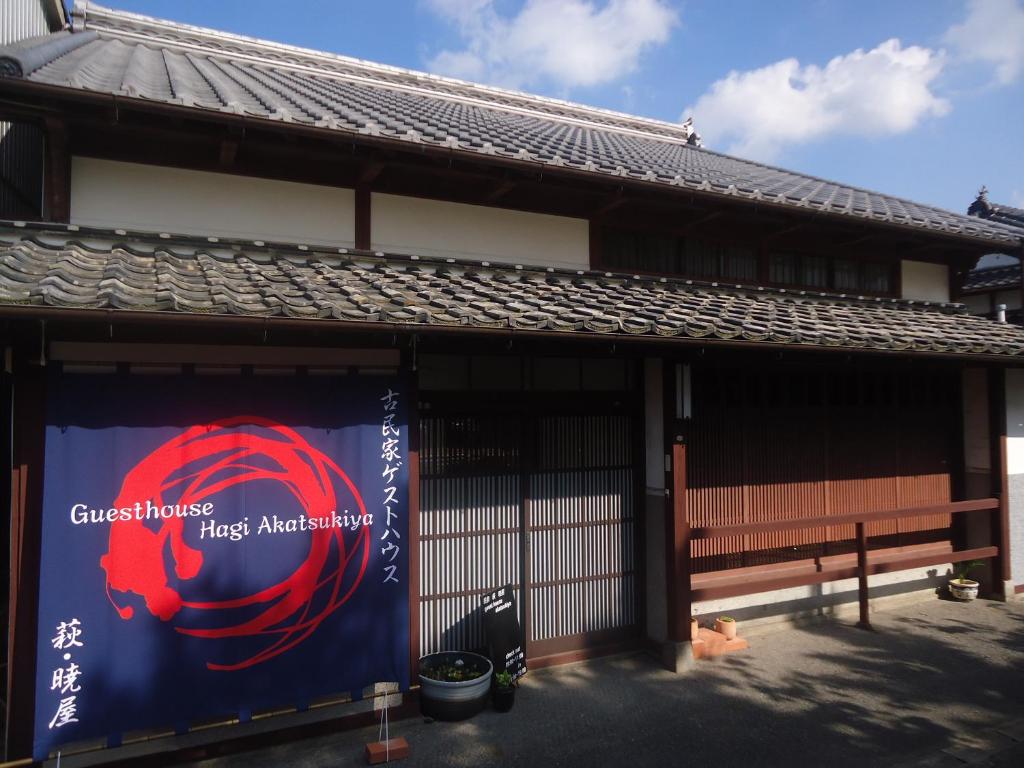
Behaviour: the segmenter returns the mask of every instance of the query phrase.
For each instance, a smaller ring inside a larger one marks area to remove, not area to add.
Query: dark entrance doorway
[[[602,392],[426,393],[421,397],[420,444],[420,652],[483,647],[481,595],[505,584],[514,584],[530,658],[614,643],[638,635],[642,620],[639,503],[641,425],[638,419],[638,398],[629,391]]]

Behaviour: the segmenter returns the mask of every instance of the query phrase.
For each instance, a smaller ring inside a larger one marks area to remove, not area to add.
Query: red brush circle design
[[[344,529],[325,525],[310,531],[309,554],[286,579],[254,593],[230,599],[209,601],[187,601],[169,584],[163,551],[169,545],[177,579],[193,579],[203,566],[203,553],[184,542],[185,517],[161,518],[155,531],[136,518],[111,523],[108,552],[99,561],[107,576],[107,591],[132,592],[142,597],[149,612],[168,623],[184,608],[225,615],[232,610],[266,606],[244,620],[212,628],[174,625],[177,632],[198,638],[228,638],[267,637],[268,645],[238,663],[206,663],[209,669],[230,671],[252,667],[289,650],[308,638],[318,626],[352,596],[365,575],[370,555],[370,529],[363,524],[347,543]],[[114,506],[118,508],[148,502],[162,508],[166,494],[178,494],[173,503],[181,505],[200,503],[225,489],[256,480],[273,480],[284,485],[301,506],[304,516],[329,522],[337,507],[335,484],[340,481],[354,499],[360,516],[366,516],[365,505],[357,488],[337,464],[288,427],[260,417],[240,416],[192,427],[155,449],[127,473]],[[132,606],[117,607],[120,616],[127,621],[133,617]]]

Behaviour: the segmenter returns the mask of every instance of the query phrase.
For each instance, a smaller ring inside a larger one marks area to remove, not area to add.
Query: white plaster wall
[[[1011,574],[1011,580],[1016,584],[1024,583],[1024,369],[1007,369],[1006,374],[1007,452],[1008,498],[1010,533],[1009,539]]]
[[[373,248],[380,251],[489,261],[536,266],[582,269],[589,269],[589,225],[587,220],[409,197],[374,193],[371,198],[371,239]]]
[[[353,247],[355,223],[354,190],[300,183],[80,157],[73,157],[71,175],[71,221],[76,224],[102,227],[343,247]]]
[[[1005,373],[1006,380],[1007,450],[1007,475],[1024,474],[1024,369],[1007,369]]]
[[[663,394],[662,363],[660,359],[649,358],[644,361],[644,392],[646,491],[645,496],[645,557],[647,636],[659,642],[667,639],[667,620],[665,554],[665,461],[663,435]]]
[[[902,260],[901,267],[902,298],[907,299],[938,302],[950,302],[948,269],[947,265],[908,260]]]

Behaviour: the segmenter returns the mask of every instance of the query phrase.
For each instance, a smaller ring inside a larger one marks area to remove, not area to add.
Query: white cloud
[[[949,111],[949,103],[932,92],[931,84],[944,68],[944,54],[920,46],[902,47],[898,39],[891,39],[867,52],[860,49],[833,59],[823,68],[811,64],[804,66],[792,57],[753,71],[731,72],[725,78],[717,81],[682,116],[693,115],[695,128],[702,134],[706,144],[753,159],[772,160],[788,145],[804,143],[835,135],[887,135],[907,132],[929,116],[940,116]]]
[[[961,58],[986,62],[994,66],[997,81],[1004,85],[1013,82],[1024,70],[1024,6],[1016,0],[970,0],[966,19],[960,24],[950,27],[945,36],[946,43],[956,50]]]
[[[430,8],[456,26],[465,43],[465,49],[440,51],[429,63],[431,70],[443,74],[520,89],[539,82],[550,82],[562,87],[591,86],[613,81],[636,69],[641,54],[650,47],[667,41],[679,17],[661,0],[609,0],[602,5],[586,0],[527,0],[516,15],[506,16],[499,12],[496,0],[428,0]]]

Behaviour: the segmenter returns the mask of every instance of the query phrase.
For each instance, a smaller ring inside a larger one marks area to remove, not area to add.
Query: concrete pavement
[[[487,711],[463,723],[430,723],[417,718],[392,723],[391,734],[407,738],[413,754],[400,764],[413,768],[421,766],[689,766],[717,764],[724,766],[886,766],[910,768],[980,765],[1001,768],[1024,765],[1024,603],[1005,604],[980,600],[969,604],[934,599],[873,615],[875,631],[860,630],[846,622],[829,621],[752,638],[749,651],[698,664],[683,675],[669,674],[645,654],[625,655],[533,672],[522,682],[514,709],[508,715]],[[376,726],[202,761],[201,768],[243,768],[364,765],[362,745],[377,738]]]

